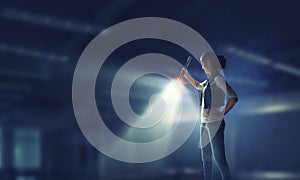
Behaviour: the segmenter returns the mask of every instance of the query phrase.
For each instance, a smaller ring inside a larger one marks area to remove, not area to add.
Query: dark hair
[[[227,60],[223,55],[217,55],[217,57],[221,66],[222,69],[225,69],[226,68]]]
[[[219,67],[223,69],[227,68],[226,67],[226,61],[227,61],[225,57],[222,55],[217,55],[213,52],[209,51],[208,52],[204,52],[200,57],[200,62],[201,60],[205,61],[208,61],[208,59],[215,68]]]

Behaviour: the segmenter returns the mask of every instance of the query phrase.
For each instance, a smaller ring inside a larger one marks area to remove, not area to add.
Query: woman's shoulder
[[[217,82],[224,82],[225,81],[225,77],[223,75],[219,74],[217,74],[214,78],[213,80]]]
[[[219,74],[214,77],[214,81],[217,86],[219,86],[223,87],[226,83],[226,81],[223,75]]]
[[[224,75],[220,74],[217,74],[215,77],[215,79],[218,79],[225,80]]]

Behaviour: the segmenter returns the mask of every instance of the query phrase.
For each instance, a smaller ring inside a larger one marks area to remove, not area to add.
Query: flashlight
[[[189,55],[184,66],[185,69],[187,69],[192,59],[191,55],[190,57]],[[181,71],[180,75],[178,79],[181,80],[184,73],[184,71]]]

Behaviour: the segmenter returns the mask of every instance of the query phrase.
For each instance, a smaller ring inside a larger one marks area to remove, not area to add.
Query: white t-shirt
[[[209,80],[206,80],[200,83],[197,89],[202,91],[201,106],[201,122],[207,123],[219,121],[223,120],[224,116],[223,111],[224,113],[226,97],[229,98],[236,98],[237,96],[236,92],[233,89],[226,81],[222,75],[220,74],[215,75],[217,76],[211,77],[210,76]],[[208,87],[208,83],[210,88],[211,98],[210,108],[205,109],[204,100],[205,92]]]

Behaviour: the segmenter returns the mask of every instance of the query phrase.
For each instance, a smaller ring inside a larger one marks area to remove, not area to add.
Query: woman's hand
[[[187,70],[187,69],[183,67],[180,72],[180,76],[179,76],[178,80],[180,80],[184,77],[185,77]]]
[[[180,74],[182,74],[184,76],[186,74],[187,70],[184,66],[181,70]]]

